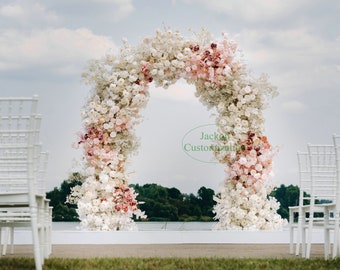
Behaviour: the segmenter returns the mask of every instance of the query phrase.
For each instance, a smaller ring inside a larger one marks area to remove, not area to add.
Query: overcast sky
[[[175,0],[74,0],[40,1],[29,0],[13,1],[0,0],[0,96],[30,96],[37,94],[40,98],[39,110],[43,115],[41,135],[44,148],[51,152],[47,175],[47,190],[57,186],[76,168],[76,161],[81,159],[81,151],[72,148],[72,143],[77,140],[76,133],[82,129],[80,112],[90,90],[82,81],[81,75],[89,59],[98,58],[121,46],[123,37],[136,46],[145,36],[153,36],[156,29],[170,28],[190,37],[190,28],[198,33],[203,26],[217,38],[225,31],[237,42],[246,62],[253,74],[268,73],[271,83],[277,86],[280,95],[273,100],[266,112],[266,134],[272,144],[280,146],[280,151],[275,159],[275,182],[279,184],[297,184],[296,151],[306,149],[306,143],[331,143],[331,135],[340,131],[340,1],[336,0]],[[142,144],[137,155],[131,161],[132,183],[157,183],[170,187],[178,187],[183,193],[195,192],[203,185],[217,190],[223,179],[223,170],[221,165],[199,161],[187,155],[182,149],[182,142],[188,132],[198,126],[214,123],[214,116],[194,96],[194,88],[180,81],[167,90],[151,87],[151,98],[144,112],[144,122],[136,128]],[[204,157],[208,162],[211,157]]]

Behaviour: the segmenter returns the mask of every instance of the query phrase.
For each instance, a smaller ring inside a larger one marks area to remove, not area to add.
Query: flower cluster
[[[114,197],[113,201],[115,205],[114,208],[117,212],[127,213],[129,211],[133,211],[131,212],[137,211],[137,202],[135,196],[132,189],[130,187],[121,184],[121,185],[115,187],[114,193]],[[108,200],[104,197],[100,199],[103,201]]]
[[[135,226],[132,220],[133,216],[140,218],[145,218],[145,214],[138,209],[138,203],[136,199],[137,194],[133,189],[122,182],[128,182],[128,175],[111,171],[107,168],[98,173],[99,177],[96,177],[96,167],[88,167],[86,173],[88,174],[84,182],[81,186],[74,187],[72,191],[72,196],[68,198],[68,201],[73,203],[77,202],[78,206],[78,213],[84,227],[93,230],[131,230],[135,228]]]
[[[226,38],[223,42],[219,43],[212,42],[206,46],[201,50],[199,45],[191,45],[190,48],[192,52],[192,56],[188,60],[186,63],[186,71],[189,75],[191,80],[195,81],[200,80],[206,83],[216,85],[218,86],[225,85],[232,75],[237,72],[240,67],[238,62],[234,60],[234,56],[236,51],[237,45],[233,42],[229,42]]]
[[[272,165],[272,160],[276,150],[269,143],[266,136],[257,136],[252,132],[248,132],[248,137],[246,141],[241,142],[241,146],[232,160],[229,160],[225,166],[226,180],[220,196],[215,198],[217,202],[214,211],[219,222],[216,227],[218,229],[240,229],[263,230],[273,230],[281,228],[286,223],[277,212],[279,204],[274,197],[267,198],[268,194],[272,191],[273,187],[268,184],[273,176]]]
[[[231,139],[227,142],[220,141],[219,144],[230,143],[243,145],[242,150],[216,152],[216,158],[226,166],[226,181],[216,208],[216,216],[225,229],[238,224],[243,228],[253,226],[254,216],[264,218],[264,225],[255,227],[262,228],[276,221],[277,204],[271,199],[266,199],[265,182],[270,179],[273,150],[262,133],[264,120],[261,112],[266,106],[266,97],[275,94],[275,89],[268,82],[267,77],[252,78],[240,60],[236,44],[225,35],[218,41],[212,40],[210,34],[204,31],[191,40],[186,40],[176,31],[156,31],[155,37],[145,39],[136,48],[124,42],[119,55],[108,55],[100,60],[93,61],[83,76],[94,87],[82,114],[84,131],[79,137],[77,146],[83,147],[87,176],[82,186],[74,189],[70,199],[78,202],[78,212],[84,226],[88,228],[101,230],[128,229],[133,227],[132,214],[142,218],[143,214],[138,208],[135,191],[127,186],[129,178],[125,171],[128,158],[134,153],[138,146],[138,141],[134,132],[134,126],[139,123],[141,109],[146,105],[149,97],[148,86],[152,81],[158,86],[166,88],[181,78],[196,86],[196,94],[200,101],[209,108],[216,108],[218,114],[216,121],[219,133],[226,135]],[[251,200],[259,200],[257,210],[250,210]]]
[[[235,230],[276,230],[282,228],[286,223],[277,212],[279,205],[274,197],[267,198],[269,192],[271,192],[271,188],[267,188],[264,186],[255,193],[251,194],[243,184],[239,182],[235,185],[232,181],[228,180],[224,182],[224,187],[218,197],[214,198],[217,203],[214,209],[216,214],[215,219],[219,220],[215,228],[218,230],[224,230],[228,229]]]
[[[247,140],[243,142],[236,159],[230,164],[230,167],[225,167],[226,177],[231,178],[233,184],[241,183],[243,187],[244,187],[248,190],[249,194],[253,194],[259,192],[264,184],[270,180],[273,176],[272,167],[272,160],[274,153],[274,151],[271,146],[268,142],[265,136],[258,137],[253,133],[249,131]]]

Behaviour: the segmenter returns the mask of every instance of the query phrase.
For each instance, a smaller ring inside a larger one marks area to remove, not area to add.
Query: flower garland
[[[236,43],[224,34],[220,41],[212,41],[210,34],[204,31],[191,40],[186,40],[177,31],[156,31],[155,37],[145,39],[135,48],[124,42],[119,55],[108,55],[104,58],[92,62],[84,76],[94,88],[82,114],[85,133],[79,135],[78,145],[83,148],[86,164],[86,177],[83,184],[73,189],[70,199],[78,203],[78,212],[83,226],[90,229],[103,230],[134,229],[133,216],[144,218],[144,213],[139,210],[135,191],[128,186],[129,176],[125,171],[128,158],[138,147],[138,141],[134,132],[134,126],[139,123],[141,117],[140,112],[149,99],[148,85],[152,82],[157,86],[166,88],[181,78],[196,86],[196,95],[207,108],[216,108],[218,114],[216,121],[219,133],[228,136],[228,142],[221,140],[218,144],[232,143],[236,145],[242,145],[241,149],[215,152],[217,160],[225,165],[226,178],[215,208],[218,229],[276,229],[285,223],[276,212],[279,203],[272,198],[267,198],[270,188],[267,183],[272,175],[272,158],[275,151],[263,135],[263,118],[262,111],[266,105],[266,98],[275,95],[276,91],[268,82],[267,77],[252,78],[248,73],[244,64],[240,61]]]
[[[229,166],[225,166],[226,180],[220,196],[215,198],[217,204],[214,210],[219,221],[217,225],[217,229],[241,229],[268,230],[279,229],[285,223],[277,213],[279,205],[274,198],[266,199],[273,188],[265,184],[273,177],[272,166],[272,159],[275,152],[265,136],[258,137],[253,132],[248,132],[248,138],[241,143],[241,149],[237,151],[232,161],[228,160]]]

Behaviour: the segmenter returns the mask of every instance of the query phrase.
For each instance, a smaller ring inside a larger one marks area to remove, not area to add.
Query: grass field
[[[76,270],[100,269],[129,270],[170,270],[174,269],[197,270],[211,270],[228,269],[232,270],[245,269],[253,270],[262,269],[287,269],[296,270],[300,269],[321,270],[340,269],[340,259],[333,260],[315,259],[306,260],[304,259],[241,259],[219,258],[131,258],[108,258],[86,259],[70,259],[52,258],[45,261],[44,270],[56,269],[57,270],[69,269]],[[26,269],[24,270],[34,269],[34,260],[29,258],[2,258],[0,261],[0,270],[15,270]]]

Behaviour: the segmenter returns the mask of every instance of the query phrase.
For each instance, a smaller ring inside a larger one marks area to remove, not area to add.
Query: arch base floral
[[[255,78],[249,74],[238,52],[236,43],[223,34],[221,40],[213,40],[210,34],[204,31],[190,39],[185,39],[176,31],[165,30],[156,32],[154,37],[144,39],[139,45],[134,47],[124,42],[119,54],[111,54],[99,60],[92,61],[84,76],[93,89],[82,113],[84,130],[79,136],[78,144],[84,151],[86,177],[82,185],[74,188],[69,199],[78,204],[78,212],[83,226],[92,230],[131,230],[136,228],[132,218],[145,218],[144,213],[138,209],[137,194],[129,185],[129,176],[126,172],[127,161],[138,147],[138,141],[135,135],[134,128],[141,120],[141,110],[147,103],[149,96],[148,88],[151,82],[160,87],[166,88],[180,79],[184,79],[189,84],[194,84],[196,88],[196,96],[209,109],[215,108],[217,112],[216,121],[217,132],[230,140],[216,142],[222,149],[225,144],[240,145],[236,150],[215,152],[216,159],[225,167],[225,180],[219,194],[215,199],[217,203],[214,209],[215,219],[219,221],[215,229],[278,229],[286,222],[276,213],[279,205],[275,198],[267,198],[271,188],[269,184],[272,177],[272,159],[276,150],[269,143],[263,132],[264,121],[262,111],[266,107],[267,98],[276,94],[275,88],[269,84],[266,75]]]

